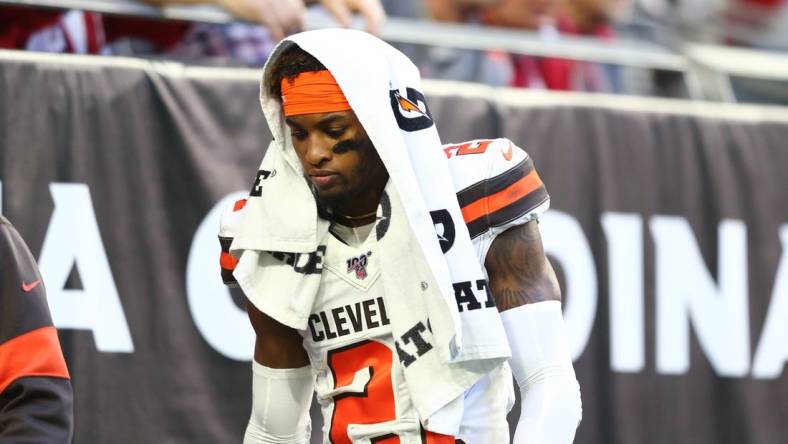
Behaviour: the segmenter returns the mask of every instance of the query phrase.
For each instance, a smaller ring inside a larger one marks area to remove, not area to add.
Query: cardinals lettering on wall
[[[727,277],[717,285],[698,252],[697,241],[687,221],[679,216],[651,216],[647,226],[651,228],[657,248],[657,298],[684,298],[668,280],[668,272],[702,290],[691,304],[671,303],[668,310],[661,310],[656,321],[656,371],[661,374],[683,374],[689,371],[689,328],[674,329],[691,319],[694,330],[704,332],[700,345],[717,373],[726,376],[774,379],[780,375],[788,352],[783,348],[781,320],[788,317],[788,225],[781,227],[782,253],[773,279],[771,302],[759,335],[752,339],[746,322],[748,297],[746,228],[741,221],[723,221],[720,225],[718,247],[731,253],[723,256],[717,275]],[[125,314],[96,224],[73,223],[75,217],[84,222],[86,214],[95,217],[87,185],[54,183],[50,187],[56,210],[51,217],[39,261],[46,282],[54,323],[61,329],[75,328],[92,332],[98,351],[134,353],[134,347]],[[607,236],[612,284],[609,298],[611,306],[610,327],[615,334],[611,346],[610,368],[615,372],[636,373],[645,371],[646,357],[643,287],[632,287],[624,298],[620,292],[634,284],[631,278],[642,279],[643,247],[640,240],[644,222],[640,216],[603,212],[602,225]],[[583,354],[594,325],[597,312],[597,269],[588,241],[574,216],[558,211],[551,211],[544,216],[541,224],[546,251],[563,270],[566,303],[565,316],[571,332],[570,349],[575,360]],[[218,352],[234,359],[251,359],[252,347],[238,347],[238,333],[228,334],[226,326],[238,323],[222,316],[246,316],[235,305],[220,281],[214,290],[201,285],[189,285],[190,291],[208,291],[210,296],[189,295],[188,301],[193,314],[202,312],[201,304],[226,304],[227,310],[210,309],[213,315],[197,323],[198,329]],[[387,314],[377,301],[372,300],[337,315],[348,320],[337,327],[333,313],[318,314],[309,321],[316,337],[338,334],[388,322]],[[484,282],[455,282],[455,295],[461,311],[491,305]],[[282,255],[279,259],[305,273],[317,273],[322,267],[322,254]],[[214,255],[198,252],[215,250],[215,233],[209,230],[207,236],[197,236],[192,246],[196,257],[206,257],[206,266],[216,267]],[[111,323],[92,321],[74,312],[72,303],[74,291],[83,295],[81,313],[89,308],[103,319],[115,319]],[[79,273],[84,288],[80,290],[63,290],[71,268]],[[624,245],[639,246],[640,257],[617,253]],[[668,260],[669,251],[683,251],[681,267]],[[448,240],[447,229],[440,218],[433,215],[439,235]],[[350,263],[352,272],[362,271],[364,260],[358,256]],[[190,266],[186,283],[206,273]],[[74,238],[83,239],[79,249],[72,251],[65,241]],[[723,317],[708,316],[723,307],[734,305],[738,310],[725,309]],[[204,225],[211,228],[215,225],[213,211]],[[217,208],[238,198],[235,194],[217,204]],[[213,292],[226,293],[224,298]]]

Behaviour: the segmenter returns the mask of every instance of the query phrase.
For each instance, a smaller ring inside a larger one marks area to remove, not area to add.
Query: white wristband
[[[253,361],[253,401],[252,412],[244,438],[243,444],[308,444],[310,440],[311,428],[309,412],[314,386],[314,376],[309,366],[293,369],[275,369],[266,367]]]

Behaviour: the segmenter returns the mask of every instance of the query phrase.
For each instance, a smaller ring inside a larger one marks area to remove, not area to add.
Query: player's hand
[[[352,13],[359,13],[366,21],[366,31],[374,34],[378,34],[385,20],[386,16],[380,0],[320,0],[321,5],[332,14],[341,25],[347,27],[352,24]]]
[[[304,27],[305,7],[303,0],[218,0],[220,5],[237,18],[248,21],[260,23],[269,29],[275,39],[279,40],[287,35],[301,31]]]

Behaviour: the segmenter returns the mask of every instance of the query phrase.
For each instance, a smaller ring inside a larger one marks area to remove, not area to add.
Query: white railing
[[[674,73],[682,78],[688,97],[695,99],[709,98],[726,101],[735,101],[730,82],[730,75],[788,82],[788,55],[779,53],[738,49],[707,45],[686,44],[678,53],[650,42],[621,39],[609,42],[604,42],[591,38],[560,36],[548,39],[531,32],[474,25],[437,23],[429,21],[395,18],[391,17],[381,31],[381,38],[391,42],[431,45],[474,50],[494,49],[518,54],[556,57],[626,66]],[[30,5],[42,7],[89,10],[104,13],[184,20],[197,22],[226,23],[233,20],[231,16],[220,9],[204,6],[185,6],[160,8],[132,0],[0,0],[0,4]],[[310,11],[306,21],[308,29],[313,29],[337,25],[331,18],[321,11]],[[363,27],[363,23],[359,20],[354,26]]]
[[[11,4],[63,9],[72,9],[92,11],[110,14],[126,15],[183,20],[196,22],[215,23],[226,23],[232,21],[232,16],[220,9],[202,6],[181,6],[162,8],[152,6],[136,0],[0,0],[0,4]]]

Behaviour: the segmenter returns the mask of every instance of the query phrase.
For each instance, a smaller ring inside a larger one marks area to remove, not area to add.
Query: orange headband
[[[281,82],[282,100],[285,116],[305,114],[334,112],[352,110],[348,102],[332,74],[327,70],[311,72],[304,72],[298,75],[291,81],[284,77]]]

